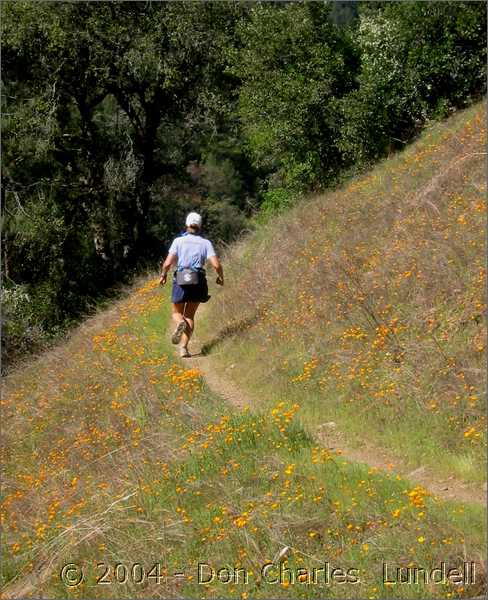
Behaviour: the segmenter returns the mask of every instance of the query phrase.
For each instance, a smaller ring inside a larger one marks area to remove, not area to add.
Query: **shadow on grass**
[[[240,333],[246,329],[256,324],[262,316],[262,311],[258,311],[252,315],[252,316],[222,328],[213,338],[204,344],[202,346],[200,354],[204,356],[208,355],[212,350],[228,338]]]

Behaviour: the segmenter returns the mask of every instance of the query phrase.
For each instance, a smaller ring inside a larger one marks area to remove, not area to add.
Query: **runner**
[[[207,280],[204,266],[208,260],[217,273],[217,285],[224,285],[223,269],[211,242],[200,235],[202,224],[202,218],[198,213],[192,212],[186,216],[186,233],[174,239],[169,249],[168,255],[162,266],[160,284],[164,285],[167,280],[167,274],[172,265],[176,265],[173,279],[172,298],[172,317],[176,327],[171,337],[173,345],[180,344],[180,357],[191,357],[188,348],[188,344],[194,329],[195,314],[200,303],[209,301]]]

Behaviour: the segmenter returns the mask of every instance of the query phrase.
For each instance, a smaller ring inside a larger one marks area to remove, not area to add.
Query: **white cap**
[[[202,222],[202,216],[195,212],[192,212],[187,215],[186,220],[186,226],[189,227],[194,225],[198,227],[199,228],[201,228]]]

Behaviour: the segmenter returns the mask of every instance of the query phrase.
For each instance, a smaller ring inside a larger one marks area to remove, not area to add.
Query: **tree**
[[[347,31],[338,29],[329,18],[330,6],[326,3],[309,3],[259,4],[251,9],[251,19],[240,28],[242,48],[235,52],[233,72],[241,78],[240,99],[240,115],[249,150],[255,165],[271,173],[271,185],[304,189],[317,184],[330,181],[337,169],[340,158],[335,141],[338,135],[338,122],[335,101],[354,88],[354,74],[357,58]]]
[[[3,102],[4,178],[3,197],[4,237],[2,241],[3,264],[8,264],[8,286],[26,286],[26,295],[32,298],[42,291],[47,309],[37,316],[48,326],[48,312],[59,323],[80,314],[90,302],[118,281],[125,279],[145,260],[159,258],[163,251],[160,239],[153,238],[155,219],[164,222],[157,232],[165,238],[173,233],[172,206],[154,205],[163,199],[154,191],[159,185],[185,186],[189,180],[186,168],[190,162],[201,159],[207,133],[220,130],[228,112],[221,110],[229,97],[233,76],[225,74],[226,45],[232,42],[234,26],[246,9],[234,3],[151,3],[129,2],[77,3],[9,1],[2,3]],[[41,232],[49,232],[53,223],[62,223],[63,234],[46,247]],[[33,214],[41,226],[30,224],[33,235],[26,236]]]
[[[465,106],[486,91],[486,6],[484,2],[406,2],[361,3],[357,39],[361,54],[361,70],[358,78],[359,88],[343,98],[341,111],[343,115],[342,137],[340,145],[346,159],[352,163],[373,160],[390,150],[400,147],[418,132],[427,119],[446,116],[451,110]]]

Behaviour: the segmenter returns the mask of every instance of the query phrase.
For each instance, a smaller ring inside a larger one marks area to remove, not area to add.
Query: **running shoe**
[[[180,342],[182,336],[186,329],[186,321],[183,319],[177,326],[172,335],[171,342],[176,345]]]

